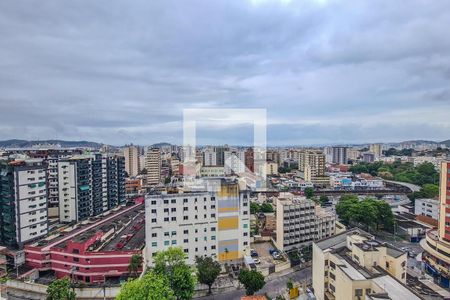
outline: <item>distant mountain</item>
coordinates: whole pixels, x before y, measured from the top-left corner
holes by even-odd
[[[448,140],[446,140],[439,143],[440,144],[444,144],[448,147],[450,147],[450,139]]]
[[[158,148],[167,147],[172,145],[170,143],[162,142],[161,143],[157,143],[152,145],[151,147]]]
[[[59,145],[64,148],[77,147],[99,148],[104,144],[94,142],[86,141],[75,141],[53,140],[35,140],[31,141],[27,140],[12,139],[10,140],[0,141],[0,148],[26,148],[33,147],[41,145],[42,146],[49,145]]]

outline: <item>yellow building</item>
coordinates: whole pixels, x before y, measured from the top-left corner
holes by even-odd
[[[369,234],[359,229],[352,229],[332,237],[313,243],[313,286],[315,294],[318,300],[386,299],[405,300],[415,300],[421,298],[405,286],[406,280],[406,268],[407,254],[391,245],[377,241]]]

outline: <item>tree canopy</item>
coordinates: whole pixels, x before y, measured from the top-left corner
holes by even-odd
[[[215,281],[219,274],[220,274],[221,268],[220,264],[216,261],[215,261],[210,257],[205,257],[201,256],[203,257],[196,257],[197,278],[199,282],[208,285],[208,290],[210,295],[211,293],[211,289],[212,285]]]
[[[160,275],[150,272],[145,275],[142,279],[136,279],[127,281],[122,287],[116,299],[117,300],[175,300],[176,298],[173,291],[171,289],[168,280],[165,276]]]
[[[358,225],[359,224],[363,225],[368,229],[375,228],[377,229],[382,228],[388,231],[392,231],[394,226],[394,217],[389,204],[384,201],[367,198],[361,201],[354,195],[343,195],[336,207],[336,212],[343,223],[347,225],[352,224]]]
[[[155,265],[153,270],[156,274],[165,276],[168,280],[170,286],[178,300],[191,299],[194,293],[196,283],[190,267],[185,263],[186,255],[180,247],[170,247],[167,251],[158,252],[154,260]]]
[[[238,278],[239,282],[244,285],[244,286],[246,290],[246,295],[252,295],[259,290],[264,287],[265,283],[264,276],[259,272],[255,270],[245,270],[245,269],[240,271]]]
[[[70,286],[70,282],[69,278],[65,277],[66,278],[54,280],[48,287],[47,290],[47,300],[75,300],[76,298],[76,293],[71,290]]]

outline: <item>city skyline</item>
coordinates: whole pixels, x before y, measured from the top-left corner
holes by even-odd
[[[0,79],[0,140],[12,138],[37,139],[93,140],[115,145],[128,143],[147,144],[160,141],[182,144],[182,110],[186,108],[267,108],[268,123],[267,140],[272,145],[383,142],[419,139],[447,140],[450,127],[448,116],[450,93],[449,89],[450,49],[445,28],[450,27],[450,18],[445,1],[410,1],[407,6],[392,1],[347,3],[332,1],[220,1],[208,3],[167,2],[161,3],[79,2],[68,4],[57,1],[47,1],[36,7],[15,1],[0,3],[1,40]],[[227,144],[251,144],[250,126],[236,127],[219,126],[203,129],[205,144],[222,144],[223,137],[228,136]]]

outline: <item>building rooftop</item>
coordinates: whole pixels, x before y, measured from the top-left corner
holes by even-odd
[[[127,207],[121,207],[109,213],[106,213],[102,216],[97,216],[72,226],[63,227],[58,229],[59,232],[30,244],[33,247],[42,247],[47,250],[54,248],[65,249],[69,243],[86,243],[97,236],[102,239],[95,239],[96,242],[90,243],[88,251],[107,251],[124,249],[129,250],[137,250],[143,247],[145,240],[145,232],[144,219],[145,213],[143,204],[142,203]]]
[[[321,250],[325,250],[329,248],[337,248],[335,249],[342,247],[342,245],[346,245],[346,240],[348,235],[351,235],[356,234],[370,238],[374,237],[373,236],[358,228],[353,228],[336,235],[326,238],[323,239],[316,242],[315,243]]]

